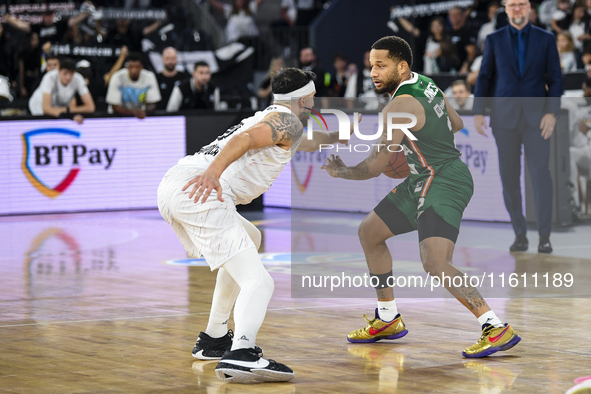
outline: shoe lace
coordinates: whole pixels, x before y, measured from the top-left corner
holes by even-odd
[[[263,351],[260,347],[255,345],[254,349],[251,351],[256,354],[259,359],[262,358],[263,358]],[[277,363],[275,360],[271,359],[267,359],[269,362],[273,363]]]
[[[487,328],[483,329],[481,337],[478,340],[479,343],[485,341],[488,336],[492,331],[495,327],[493,326],[489,326],[491,327],[485,327]]]
[[[371,326],[373,326],[376,319],[375,318],[371,320],[370,321],[365,313],[363,317],[366,322]]]
[[[253,352],[256,353],[259,358],[262,358],[263,356],[263,352],[262,348],[259,348],[261,347],[255,345]]]

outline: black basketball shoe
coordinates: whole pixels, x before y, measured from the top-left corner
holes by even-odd
[[[221,359],[225,352],[231,349],[233,336],[233,332],[230,328],[224,337],[217,338],[213,338],[204,332],[200,332],[197,340],[192,352],[193,357],[203,360]]]
[[[239,349],[232,351],[226,351],[222,358],[215,369],[217,375],[219,379],[231,382],[242,383],[267,382],[280,382],[289,381],[295,377],[294,371],[285,365],[263,357],[262,349],[255,345],[255,348]]]

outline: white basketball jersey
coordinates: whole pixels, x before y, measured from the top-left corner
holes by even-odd
[[[236,204],[246,204],[267,191],[294,154],[301,141],[301,138],[292,144],[291,150],[286,150],[276,145],[248,151],[240,158],[228,166],[220,178],[230,185],[231,191],[236,197]],[[191,166],[206,169],[213,161],[218,153],[223,149],[231,138],[246,131],[259,122],[268,115],[275,112],[292,113],[286,106],[272,105],[262,111],[258,111],[252,116],[243,120],[237,125],[231,127],[225,133],[193,155],[187,156],[177,163],[181,166]]]

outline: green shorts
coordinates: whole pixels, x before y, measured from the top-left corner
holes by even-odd
[[[463,212],[467,206],[473,194],[474,187],[471,174],[465,163],[458,158],[446,163],[436,170],[434,175],[409,176],[406,180],[395,188],[384,198],[383,203],[389,202],[399,209],[408,219],[410,224],[416,231],[418,217],[431,206],[436,214],[440,216],[445,222],[459,230]],[[392,231],[396,235],[403,233],[397,232]],[[407,223],[406,232],[410,230]],[[390,223],[385,223],[391,228]]]

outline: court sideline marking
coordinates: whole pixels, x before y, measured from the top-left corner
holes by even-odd
[[[160,315],[129,317],[118,317],[98,319],[72,320],[48,322],[28,323],[18,324],[0,325],[0,328],[16,327],[41,325],[62,324],[108,321],[114,321],[156,318],[163,318],[198,315],[208,315],[209,311],[205,312],[189,313],[178,314]],[[375,305],[375,301],[360,304],[328,305],[293,307],[275,308],[271,308],[266,311],[301,310],[306,309],[332,308],[343,307]],[[401,301],[399,303],[413,303],[436,302],[446,300],[449,298],[434,298],[432,299],[424,299]]]

